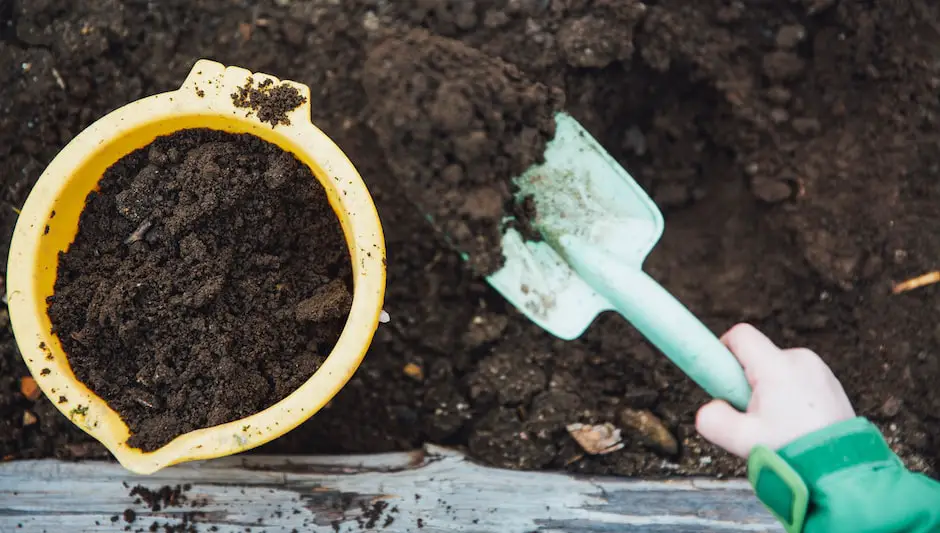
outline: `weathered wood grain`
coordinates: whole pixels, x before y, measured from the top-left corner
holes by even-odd
[[[561,473],[516,472],[479,466],[455,451],[431,446],[416,452],[365,456],[323,457],[278,457],[245,455],[172,467],[151,476],[135,476],[113,462],[72,463],[50,460],[0,463],[0,532],[85,532],[124,531],[128,523],[110,520],[131,508],[138,515],[130,530],[147,531],[151,524],[179,524],[187,512],[199,531],[240,531],[303,532],[466,533],[595,532],[686,533],[779,532],[783,531],[757,501],[746,482],[693,479],[661,481],[576,477]],[[148,488],[191,483],[187,498],[202,505],[186,505],[152,512],[144,504],[135,504],[128,488],[140,484]]]

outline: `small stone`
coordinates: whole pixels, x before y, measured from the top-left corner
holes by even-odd
[[[32,425],[38,422],[38,418],[33,413],[29,411],[25,411],[23,415],[22,423],[24,428],[25,427]]]
[[[775,39],[777,47],[781,49],[792,49],[805,39],[806,35],[806,29],[800,25],[785,25],[780,28],[777,33]]]
[[[571,437],[578,443],[585,452],[591,455],[600,455],[607,454],[622,449],[624,445],[622,442],[621,431],[609,423],[597,425],[588,425],[577,423],[573,424],[569,424],[566,428]]]
[[[903,401],[894,396],[889,396],[880,409],[880,411],[885,417],[892,418],[898,415],[903,405]]]
[[[22,378],[20,382],[20,391],[22,395],[31,401],[37,400],[41,394],[41,390],[36,382],[34,378],[28,376]]]
[[[892,256],[895,264],[900,265],[904,264],[908,256],[908,252],[903,249],[895,249]]]
[[[362,25],[364,29],[368,32],[374,32],[378,30],[380,26],[380,22],[378,16],[372,11],[368,11],[363,17],[362,21]]]
[[[620,421],[624,426],[636,432],[640,441],[654,450],[667,455],[673,456],[678,453],[678,443],[676,439],[659,418],[647,410],[636,410],[627,408],[620,412]]]
[[[417,381],[422,381],[424,377],[423,369],[418,365],[414,363],[409,363],[404,366],[403,371],[406,376]]]

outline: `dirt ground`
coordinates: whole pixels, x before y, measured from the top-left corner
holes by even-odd
[[[940,457],[940,286],[892,295],[892,283],[937,269],[940,246],[940,137],[936,135],[940,105],[940,5],[924,0],[875,3],[861,0],[650,0],[645,4],[628,0],[195,0],[73,0],[0,0],[0,225],[7,236],[31,185],[60,148],[99,116],[136,98],[177,87],[197,58],[204,57],[304,82],[312,88],[313,120],[349,154],[373,192],[387,234],[389,272],[387,305],[392,322],[382,326],[360,371],[328,407],[293,433],[260,449],[268,453],[376,452],[412,448],[426,441],[461,447],[483,462],[499,466],[644,476],[741,474],[743,465],[703,443],[693,432],[694,411],[707,398],[617,316],[604,316],[579,341],[562,342],[537,329],[479,280],[428,226],[423,214],[407,201],[372,129],[371,103],[362,82],[362,68],[379,39],[418,27],[514,65],[531,79],[564,93],[565,107],[650,191],[667,216],[666,234],[646,267],[718,333],[738,321],[752,321],[781,344],[812,346],[832,365],[861,413],[877,421],[911,466],[933,473]],[[29,401],[18,390],[25,374],[8,327],[0,337],[0,457],[100,456],[103,452],[44,400]],[[640,435],[625,429],[626,448],[604,456],[579,458],[579,448],[563,429],[566,423],[619,423],[624,408],[651,410],[679,440],[678,456],[649,449]]]

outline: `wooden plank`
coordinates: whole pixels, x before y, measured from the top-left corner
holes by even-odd
[[[325,457],[239,456],[172,467],[150,476],[134,476],[114,462],[18,461],[0,464],[0,532],[82,532],[147,531],[152,523],[180,525],[186,516],[198,531],[243,532],[273,532],[358,533],[364,531],[391,533],[546,533],[783,532],[782,528],[767,514],[745,481],[693,479],[648,481],[600,477],[578,477],[562,473],[522,472],[489,468],[473,463],[460,453],[433,446],[415,452],[362,456]],[[187,503],[154,512],[130,496],[130,488],[139,484],[154,490],[166,485],[191,484]],[[137,518],[131,525],[119,518],[127,508],[135,511]]]

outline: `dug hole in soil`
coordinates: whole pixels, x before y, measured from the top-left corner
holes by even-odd
[[[786,346],[808,346],[819,352],[843,382],[859,413],[872,418],[911,467],[935,475],[940,439],[940,372],[937,286],[893,295],[893,283],[937,269],[940,246],[940,145],[936,139],[940,69],[934,58],[940,7],[923,0],[880,3],[821,0],[787,2],[559,0],[348,2],[163,2],[144,10],[116,0],[57,3],[19,0],[0,6],[0,173],[4,178],[0,223],[9,236],[18,208],[45,166],[75,134],[108,111],[148,94],[175,89],[199,57],[300,81],[311,87],[313,120],[347,152],[373,193],[386,232],[389,272],[386,306],[392,321],[380,328],[360,370],[329,406],[291,433],[259,449],[263,453],[349,453],[405,450],[430,442],[464,448],[477,460],[496,466],[638,476],[742,474],[744,465],[703,442],[694,432],[694,412],[708,398],[616,315],[602,316],[581,339],[565,343],[536,328],[492,291],[430,227],[414,186],[426,183],[455,198],[479,187],[482,208],[458,213],[475,237],[499,204],[505,212],[507,195],[490,170],[513,172],[545,137],[536,112],[548,103],[572,114],[631,172],[665,212],[666,232],[645,268],[717,332],[746,319]],[[49,401],[22,393],[20,379],[28,375],[6,327],[0,360],[0,454],[6,458],[104,456],[104,451],[57,412]],[[623,430],[624,449],[587,457],[564,428],[574,423],[612,423]],[[438,109],[450,109],[472,120],[411,125],[414,152],[400,150],[404,139],[389,134],[398,117],[438,117]],[[414,41],[433,40],[406,70],[381,54]],[[481,80],[477,85],[435,63],[446,48]],[[376,91],[374,83],[407,75],[399,90]]]

